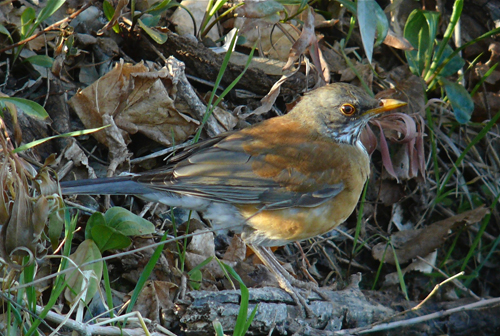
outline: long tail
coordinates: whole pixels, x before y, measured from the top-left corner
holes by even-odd
[[[78,194],[97,195],[132,195],[149,194],[153,191],[143,184],[134,181],[132,176],[117,176],[117,177],[93,179],[78,180],[72,181],[65,181],[60,183],[62,193],[66,195]]]

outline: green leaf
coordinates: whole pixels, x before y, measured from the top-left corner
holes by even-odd
[[[36,56],[32,56],[25,59],[24,62],[28,62],[34,65],[42,66],[43,67],[47,68],[51,68],[53,64],[54,60],[50,57],[45,55],[34,55]]]
[[[67,277],[67,283],[68,287],[65,292],[65,298],[72,303],[80,292],[81,293],[84,288],[88,288],[86,294],[82,299],[88,304],[97,291],[102,275],[103,266],[101,260],[100,262],[96,262],[73,271]],[[85,263],[97,260],[103,258],[97,246],[93,240],[89,240],[87,239],[79,245],[77,249],[70,257],[77,266],[79,266]],[[93,271],[93,276],[86,280],[81,272],[85,271]]]
[[[219,263],[224,270],[238,281],[240,288],[241,294],[240,307],[236,322],[234,329],[233,336],[244,336],[248,330],[252,321],[256,314],[259,305],[256,305],[247,319],[249,299],[249,293],[248,289],[244,283],[239,275],[235,272],[233,268],[228,265],[224,263],[219,261]]]
[[[37,26],[55,13],[65,2],[65,0],[48,0],[42,10],[40,12],[36,21],[35,25]]]
[[[36,19],[36,15],[35,10],[31,7],[27,7],[23,12],[21,15],[21,37],[22,39],[26,38],[31,27],[31,23]]]
[[[12,153],[17,153],[34,147],[40,144],[56,138],[71,137],[94,133],[110,126],[111,125],[107,125],[98,128],[76,131],[58,135],[45,138],[38,140],[33,141],[24,145],[20,146],[12,151]],[[0,103],[2,99],[3,98],[0,98]]]
[[[458,55],[453,56],[446,64],[441,71],[439,75],[443,77],[448,77],[458,72],[465,64],[465,60]],[[444,61],[447,58],[453,53],[453,49],[448,45],[446,45],[442,54],[441,59],[437,62],[437,66],[441,65]],[[434,59],[436,56],[436,52],[439,46],[436,46],[434,55]]]
[[[143,218],[138,216],[123,208],[119,207],[112,207],[104,215],[106,222],[107,226],[114,228],[118,232],[126,236],[134,236],[141,235],[150,234],[155,232],[155,228],[153,224]]]
[[[373,0],[357,0],[357,16],[363,45],[368,61],[371,63],[373,53],[374,41],[375,35],[376,37],[377,45],[383,42],[387,34],[389,25],[388,24],[387,18],[381,7]]]
[[[154,29],[149,27],[145,24],[139,19],[138,21],[139,25],[155,42],[159,44],[163,44],[167,41],[168,37],[169,36],[165,33],[160,32]]]
[[[461,85],[455,82],[448,81],[444,77],[439,79],[440,84],[444,87],[445,91],[453,109],[456,119],[459,123],[464,124],[468,122],[474,109],[474,104],[469,94],[465,88]]]
[[[144,15],[141,17],[142,23],[149,27],[153,27],[157,26],[161,18],[159,15]]]
[[[164,1],[157,3],[144,12],[145,14],[158,15],[162,14],[165,11],[174,6],[178,5],[179,4],[175,2],[171,3],[171,0],[164,0]]]
[[[390,240],[389,243],[392,249],[394,257],[395,264],[401,289],[405,297],[405,299],[409,301],[408,293],[407,290],[404,279],[404,275],[401,269],[398,259],[396,250],[394,246]]]
[[[12,97],[0,97],[0,102],[9,102],[13,104],[20,109],[25,113],[35,118],[44,120],[48,117],[48,113],[46,111],[42,106],[35,102],[27,99]]]
[[[95,240],[92,235],[92,228],[95,226],[102,225],[106,225],[106,221],[103,214],[100,212],[95,212],[89,217],[85,230],[85,239],[91,239],[95,241]]]
[[[404,31],[404,36],[412,45],[416,49],[405,52],[411,71],[417,76],[421,76],[426,68],[429,66],[433,50],[434,43],[437,32],[437,27],[439,20],[439,13],[420,10],[414,10],[408,18]]]
[[[103,11],[105,16],[108,21],[110,21],[113,17],[115,10],[111,3],[109,1],[105,0],[103,3]]]
[[[202,277],[202,272],[199,270],[195,270],[197,271],[191,272],[189,274],[190,286],[195,290],[199,290],[199,289],[201,285]]]
[[[103,11],[106,18],[109,21],[113,18],[115,11],[114,7],[112,5],[109,1],[105,0],[103,3]],[[118,34],[120,33],[120,28],[118,23],[113,26],[113,31]]]
[[[122,249],[128,247],[131,243],[131,239],[122,234],[113,228],[105,225],[96,225],[92,227],[91,232],[93,239],[98,247],[101,253],[113,249]]]
[[[201,284],[202,278],[201,268],[202,268],[212,261],[213,257],[214,256],[211,256],[207,258],[202,262],[193,268],[188,272],[189,279],[191,279],[190,284],[193,289],[197,290],[199,289]]]
[[[4,25],[0,24],[0,34],[2,34],[8,36],[9,40],[12,42],[13,42],[10,32],[6,29]]]
[[[436,53],[435,59],[441,61],[443,52],[448,45],[449,40],[451,39],[453,32],[460,19],[464,3],[464,0],[455,0],[454,3],[452,14],[449,20],[449,23],[443,36],[442,41],[438,45]],[[424,80],[427,81],[433,76],[438,76],[442,73],[437,72],[438,68],[438,64],[434,62],[430,65],[429,70],[425,76],[424,75]]]
[[[213,326],[216,333],[216,336],[224,336],[224,331],[222,326],[220,322],[221,321],[215,320],[211,323],[213,323]]]

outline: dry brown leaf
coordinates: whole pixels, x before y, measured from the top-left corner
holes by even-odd
[[[473,80],[475,81],[479,81],[490,69],[490,67],[485,64],[477,64],[474,68],[474,70],[473,75],[474,73]],[[492,84],[494,84],[500,80],[500,71],[496,70],[494,70],[489,76],[485,78],[485,83]]]
[[[160,314],[161,310],[172,310],[174,306],[173,300],[174,300],[176,291],[178,287],[176,284],[164,281],[155,281],[149,280],[141,291],[134,306],[134,310],[141,313],[142,317],[150,319],[154,321],[160,321]],[[125,296],[124,301],[129,301],[133,293],[131,292]]]
[[[402,185],[398,184],[393,180],[383,179],[380,184],[380,189],[378,194],[380,195],[379,199],[384,205],[389,206],[394,204],[401,200],[405,195]]]
[[[391,238],[396,249],[397,258],[399,263],[403,264],[408,262],[417,256],[426,256],[432,252],[441,245],[446,239],[451,229],[455,229],[464,225],[470,225],[479,222],[491,211],[483,206],[476,209],[468,211],[463,213],[432,224],[422,229],[401,231],[392,235]],[[372,256],[377,260],[382,261],[386,247],[386,243],[380,243],[373,247]],[[391,246],[388,246],[383,262],[395,265],[394,253]]]
[[[151,319],[153,321],[159,321],[160,302],[157,294],[155,286],[153,281],[148,281],[144,287],[141,291],[134,306],[134,310],[140,312],[142,317]],[[127,297],[132,295],[132,293],[128,293]]]
[[[492,115],[497,112],[500,108],[500,93],[496,92],[477,92],[472,98],[474,102],[475,109],[472,117],[473,121],[477,122],[481,122],[485,120],[490,119]]]
[[[214,236],[212,232],[208,232],[202,234],[194,235],[190,243],[187,247],[187,251],[194,253],[199,254],[207,258],[211,256],[215,256],[215,247]],[[204,230],[197,230],[192,233],[200,232]]]
[[[247,248],[245,243],[243,241],[239,235],[234,235],[229,246],[226,251],[223,257],[224,260],[231,261],[241,261],[245,260],[246,256],[246,252]]]
[[[319,47],[314,25],[315,21],[314,10],[310,8],[302,14],[305,14],[304,23],[301,34],[295,42],[290,50],[287,62],[283,68],[284,71],[289,70],[301,55],[303,55],[308,47],[310,56],[317,70],[322,81],[320,86],[330,82],[330,71],[327,63],[323,57]]]
[[[383,43],[394,48],[402,50],[412,50],[414,49],[412,45],[404,37],[396,35],[397,34],[390,29],[389,29],[385,39]]]
[[[55,188],[53,182],[46,173],[45,167],[41,167],[39,175],[34,177],[33,167],[15,154],[11,154],[12,144],[0,133],[0,160],[0,217],[2,221],[0,232],[0,257],[4,260],[13,268],[20,269],[19,265],[15,264],[12,257],[30,255],[30,264],[37,258],[43,258],[47,251],[47,240],[44,231],[51,215],[61,203],[57,201],[57,196],[44,196],[41,192],[53,193]],[[52,183],[52,187],[47,184]]]
[[[290,23],[280,24],[279,20],[285,18],[284,14],[278,15],[277,13],[283,11],[283,6],[275,1],[268,1],[259,1],[245,2],[245,6],[238,8],[238,16],[235,22],[235,27],[240,28],[240,34],[246,38],[245,46],[252,47],[255,42],[258,41],[258,47],[262,53],[271,59],[276,59],[282,61],[287,61],[289,57],[289,53],[295,40],[299,39],[300,33],[294,26],[298,24],[294,19]],[[314,13],[313,23],[315,27],[325,24],[325,19],[320,14]],[[289,16],[294,16],[300,6],[298,5],[285,6]],[[305,22],[309,13],[308,9],[299,15],[298,19]],[[258,9],[259,6],[268,7],[264,9]],[[257,9],[252,8],[254,5]]]
[[[77,145],[76,141],[71,141],[69,145],[64,149],[63,156],[66,160],[71,161],[77,166],[84,166],[87,170],[88,174],[88,178],[97,178],[94,170],[89,164],[88,157],[81,148]]]
[[[367,83],[371,86],[370,83],[374,80],[372,79],[373,75],[370,64],[365,64],[359,63],[354,66],[356,70]],[[357,78],[356,74],[351,68],[347,67],[338,72],[341,76],[340,82],[350,82]]]
[[[174,142],[179,143],[185,141],[196,129],[199,123],[188,116],[180,113],[175,108],[174,103],[175,87],[165,68],[157,72],[151,72],[141,63],[136,65],[124,64],[122,60],[114,69],[87,88],[77,93],[69,102],[87,128],[99,127],[109,123],[105,123],[106,116],[111,117],[121,131],[110,134],[112,128],[93,134],[99,142],[103,143],[111,149],[110,141],[129,143],[128,133],[133,134],[139,132],[160,143],[169,146]]]
[[[337,43],[336,42],[333,48],[334,49],[321,46],[323,56],[328,65],[332,73],[338,73],[342,70],[348,68],[348,66],[344,59],[339,51],[340,47],[341,46]]]

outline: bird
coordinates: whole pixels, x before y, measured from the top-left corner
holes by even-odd
[[[181,207],[198,211],[217,229],[229,228],[236,233],[240,233],[243,240],[275,275],[280,286],[290,294],[297,304],[304,306],[307,313],[311,313],[306,301],[294,287],[301,282],[292,277],[277,260],[269,248],[314,237],[330,231],[345,221],[355,209],[370,172],[370,157],[360,140],[361,132],[370,120],[384,113],[405,106],[405,102],[392,99],[375,99],[363,89],[347,83],[333,83],[306,93],[290,112],[284,115],[271,118],[241,130],[225,133],[187,147],[184,151],[172,157],[163,168],[132,175],[60,182],[62,194],[83,194],[136,195],[144,200],[162,203],[172,207]]]

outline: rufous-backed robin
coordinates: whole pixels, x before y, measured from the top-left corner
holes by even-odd
[[[226,133],[191,146],[180,154],[173,157],[163,169],[134,175],[91,180],[80,180],[60,183],[64,194],[128,194],[152,201],[197,210],[217,228],[229,227],[236,232],[240,232],[244,241],[276,275],[281,286],[291,293],[295,301],[305,305],[305,300],[294,291],[290,283],[295,281],[282,267],[268,248],[306,239],[328,232],[346,220],[354,210],[370,171],[370,158],[359,139],[362,131],[370,119],[382,113],[406,105],[393,99],[379,100],[373,98],[361,89],[349,84],[337,83],[322,87],[304,95],[301,101],[286,115],[273,118],[236,132]]]

